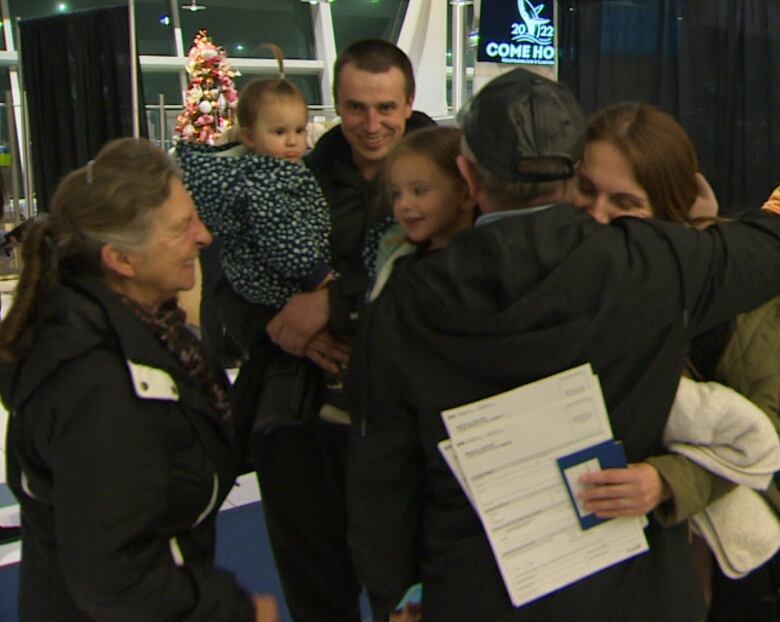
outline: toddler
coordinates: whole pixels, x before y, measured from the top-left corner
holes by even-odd
[[[238,138],[243,148],[230,144],[220,147],[178,142],[177,152],[187,187],[204,222],[221,243],[220,260],[226,278],[236,292],[251,303],[281,309],[294,294],[325,286],[336,276],[331,268],[329,247],[330,219],[327,203],[313,175],[302,161],[307,145],[308,106],[304,96],[296,86],[284,78],[281,50],[271,45],[280,67],[280,79],[254,79],[241,90],[238,106]],[[341,374],[326,378],[329,392],[321,417],[340,423],[348,423],[341,396]]]

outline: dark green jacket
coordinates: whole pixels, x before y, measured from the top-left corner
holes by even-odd
[[[715,379],[729,386],[749,398],[765,412],[780,434],[780,339],[780,297],[773,299],[752,311],[738,316],[733,334],[718,362]]]
[[[716,379],[741,393],[750,399],[764,411],[780,435],[780,297],[776,297],[752,311],[738,316],[733,334],[726,347],[718,363],[716,370]],[[767,492],[767,497],[779,513],[780,511],[780,493],[776,484],[772,484]]]

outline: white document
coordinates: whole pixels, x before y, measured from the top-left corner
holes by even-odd
[[[442,416],[450,437],[451,447],[444,440],[439,448],[480,516],[511,599],[515,606],[521,606],[612,565],[648,550],[640,518],[613,519],[586,530],[582,530],[556,461],[560,457],[611,439],[612,434],[599,383],[588,364],[573,369],[492,397],[443,412]]]

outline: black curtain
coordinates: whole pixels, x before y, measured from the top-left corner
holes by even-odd
[[[70,171],[83,165],[95,156],[103,144],[113,138],[132,135],[131,81],[128,7],[125,5],[20,21],[21,64],[28,107],[33,170],[38,211],[48,211],[49,202],[60,179]],[[142,136],[147,134],[143,106],[139,105]],[[139,104],[143,102],[142,91],[139,87]]]
[[[588,115],[609,104],[624,101],[652,102],[675,116],[691,137],[699,154],[700,169],[713,185],[724,213],[758,208],[780,181],[780,0],[559,0],[559,78],[571,88]]]

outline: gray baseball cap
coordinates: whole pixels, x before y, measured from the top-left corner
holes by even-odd
[[[582,157],[585,143],[586,123],[578,103],[565,85],[548,79],[522,68],[516,68],[494,79],[484,86],[459,114],[459,119],[466,141],[478,164],[503,180],[528,182],[551,181],[572,177],[575,172],[575,165]],[[521,162],[540,158],[561,160],[566,174],[531,174],[518,167]]]

